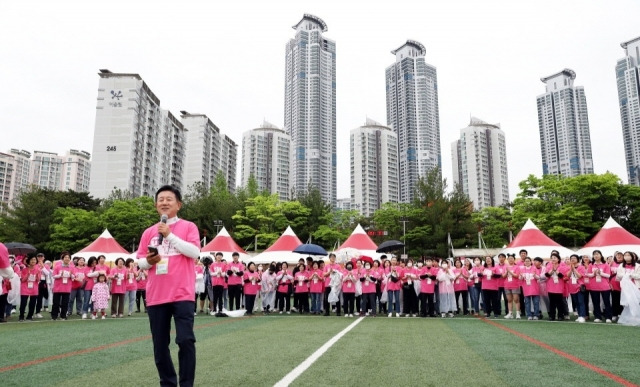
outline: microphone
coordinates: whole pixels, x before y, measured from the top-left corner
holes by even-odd
[[[162,214],[161,217],[161,222],[164,224],[166,224],[168,219],[168,217],[166,214]],[[158,244],[160,246],[162,245],[164,236],[160,233],[159,235]]]

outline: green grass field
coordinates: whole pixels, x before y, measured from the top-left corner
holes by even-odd
[[[439,319],[377,317],[364,319],[332,346],[290,385],[297,386],[388,385],[455,386],[552,386],[619,385],[616,381],[501,328],[505,327],[546,344],[634,384],[640,384],[638,368],[638,352],[640,341],[639,328],[589,323],[501,320],[487,321],[470,317]],[[65,322],[43,321],[0,324],[0,380],[3,386],[31,386],[35,385],[62,386],[82,385],[103,386],[158,386],[146,314],[129,318],[100,320],[80,320],[75,316]],[[284,315],[237,318],[196,317],[195,326],[197,341],[197,385],[242,386],[272,386],[338,333],[354,322],[357,318]],[[172,343],[171,349],[177,368],[177,346]]]

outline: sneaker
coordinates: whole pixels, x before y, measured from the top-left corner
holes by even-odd
[[[396,316],[398,318],[402,317],[401,316],[400,313],[397,313]]]
[[[503,317],[506,319],[512,319],[513,317],[512,313],[509,312],[508,314]]]
[[[287,311],[286,314],[288,314],[288,315],[292,313],[289,311]]]
[[[585,323],[586,320],[582,317],[579,317],[576,321],[576,322],[581,323]]]
[[[533,319],[534,321],[540,319],[536,316],[534,316]]]
[[[350,316],[351,318],[355,316],[353,314],[349,314],[349,318]]]
[[[454,317],[454,314],[453,313],[449,313],[449,317],[452,318]]]
[[[128,313],[129,318],[132,314],[133,313]],[[194,314],[195,315],[196,315],[195,311]]]
[[[348,318],[349,316],[349,314],[345,314],[344,317]]]
[[[98,317],[96,315],[92,315],[91,319],[94,320]]]
[[[116,318],[118,316],[116,314],[112,314],[111,316],[112,318]]]
[[[442,313],[441,316],[443,318],[447,317],[446,316],[446,313]]]
[[[17,321],[22,322],[26,321],[23,319],[25,318],[21,318]]]
[[[279,314],[283,314],[283,311],[279,311]]]
[[[608,323],[612,323],[612,320],[610,319],[606,319],[606,321],[604,322]]]
[[[104,314],[101,318],[102,320],[106,319],[106,317]]]
[[[417,317],[417,314],[412,314],[412,317]]]
[[[40,319],[43,318],[42,314],[38,313],[33,317]]]
[[[392,313],[390,313],[389,312],[388,317],[392,317]]]
[[[197,312],[194,312],[194,316],[197,316]],[[129,315],[130,317],[130,314]]]
[[[404,316],[407,318],[411,317],[409,313],[408,313]]]
[[[212,316],[216,315],[215,314],[215,313],[216,312],[212,311],[208,313]]]
[[[533,317],[528,317],[528,320],[531,321],[533,320]]]
[[[613,322],[616,322],[618,319],[617,315],[616,317],[615,315],[612,319]]]
[[[521,314],[519,313],[516,314],[516,319],[521,319]]]
[[[603,321],[600,319],[596,319],[592,322],[596,323],[600,323]]]
[[[123,318],[123,314],[119,314],[118,316],[119,318]]]
[[[65,317],[61,318],[61,321],[67,321],[67,319],[68,318]]]
[[[564,316],[564,320],[570,320],[570,316],[569,315],[565,315],[567,316]]]
[[[87,319],[87,314],[85,313],[83,313],[81,317],[83,319]]]

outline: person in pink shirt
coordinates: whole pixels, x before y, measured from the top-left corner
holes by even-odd
[[[254,308],[256,296],[261,287],[261,273],[256,271],[256,266],[254,262],[249,262],[246,269],[243,273],[243,290],[245,298],[246,315],[253,315]]]
[[[23,259],[26,266],[20,273],[20,279],[21,283],[20,294],[21,298],[19,312],[19,321],[24,321],[25,317],[24,315],[26,307],[28,303],[28,313],[26,319],[32,322],[35,309],[38,293],[38,285],[40,274],[40,269],[37,265],[37,258],[34,256]]]
[[[344,313],[345,317],[353,317],[355,297],[356,284],[359,280],[359,275],[356,269],[353,268],[352,262],[348,261],[345,265],[343,272],[342,281],[342,289],[344,308]]]
[[[426,258],[424,266],[419,270],[418,276],[421,281],[421,291],[419,296],[420,304],[420,314],[423,318],[428,316],[435,317],[436,315],[434,300],[435,286],[437,279],[438,268],[433,266],[433,260],[430,258]]]
[[[178,347],[179,379],[181,387],[193,387],[195,378],[196,362],[195,334],[193,330],[194,320],[193,311],[195,307],[195,261],[200,255],[200,237],[198,228],[194,223],[178,218],[177,215],[182,205],[181,192],[176,188],[167,184],[156,191],[155,206],[161,217],[161,221],[145,230],[141,236],[139,248],[137,253],[139,269],[149,270],[146,291],[147,307],[154,350],[154,359],[162,386],[177,386],[178,380],[169,349],[171,329],[171,320],[173,317]]]
[[[387,286],[388,280],[387,276],[390,272],[391,264],[390,260],[385,259],[381,263],[378,269],[380,276],[380,282],[379,280],[380,288],[380,295],[378,296],[379,302],[379,313],[383,314],[387,314],[388,310],[388,295]]]
[[[515,261],[515,255],[509,255],[507,259],[507,263],[503,269],[502,277],[504,290],[507,296],[507,308],[508,312],[503,318],[509,319],[514,317],[513,313],[515,310],[515,319],[521,319],[520,308],[520,283],[519,278],[520,272],[520,268]]]
[[[323,302],[324,316],[329,316],[331,311],[331,306],[328,300],[331,292],[331,274],[334,272],[341,272],[341,268],[339,264],[336,263],[336,255],[333,253],[329,253],[329,264],[326,264],[323,270],[324,282],[324,288],[325,286]],[[336,304],[336,316],[340,316],[341,304],[339,300]]]
[[[584,297],[586,292],[586,288],[584,284],[584,279],[586,272],[585,268],[580,263],[580,257],[572,253],[564,278],[569,295],[570,294],[574,311],[577,311],[579,317],[576,321],[583,324],[586,320],[586,305]],[[582,288],[584,288],[585,292],[584,293]]]
[[[470,271],[470,277],[469,279],[470,283],[469,290],[470,288],[471,310],[475,316],[479,316],[480,310],[480,299],[482,291],[481,284],[482,278],[482,274],[484,270],[483,261],[481,258],[477,257],[473,261],[473,266]]]
[[[146,295],[146,286],[148,274],[148,270],[144,270],[138,269],[136,280],[137,284],[136,301],[136,312],[141,312],[141,300],[145,310],[145,314],[147,312]]]
[[[499,284],[498,280],[502,277],[501,270],[495,267],[493,259],[491,256],[486,256],[484,262],[484,266],[481,273],[482,277],[481,286],[484,305],[485,318],[489,318],[492,311],[497,319],[500,315],[500,305]]]
[[[504,305],[505,314],[508,310],[507,302],[508,304],[507,295],[504,286],[505,279],[502,276],[505,273],[507,264],[506,261],[506,256],[503,252],[498,255],[498,263],[495,265],[496,273],[500,275],[500,277],[497,279],[498,283],[498,288],[499,296],[498,306],[500,309],[498,315],[501,315],[502,311],[502,306]]]
[[[281,270],[277,273],[276,278],[278,285],[276,293],[276,304],[279,305],[279,313],[282,314],[286,311],[287,314],[290,314],[291,303],[290,290],[290,286],[294,278],[291,270],[288,269],[288,264],[282,261]]]
[[[371,316],[375,317],[377,309],[376,304],[376,285],[380,276],[379,272],[373,269],[371,263],[367,261],[364,265],[359,274],[359,279],[361,283],[362,291],[362,300],[360,314],[362,316]]]
[[[298,264],[294,270],[294,282],[293,280],[294,288],[294,306],[300,314],[309,312],[309,278],[310,276],[306,269],[306,265],[304,261],[303,261]]]
[[[111,297],[109,291],[109,287],[107,283],[107,278],[105,274],[99,273],[97,277],[97,282],[94,284],[92,293],[91,294],[91,301],[93,305],[92,315],[92,319],[96,320],[97,316],[97,312],[100,311],[101,315],[101,319],[106,319],[105,312]]]
[[[226,263],[222,262],[223,255],[220,251],[215,254],[215,261],[210,266],[211,279],[213,294],[212,304],[213,304],[210,314],[214,316],[216,313],[222,313],[223,305],[223,294],[227,273],[227,267]]]
[[[460,313],[460,307],[462,303],[462,311],[463,315],[469,315],[468,294],[468,284],[469,272],[463,265],[462,260],[458,259],[455,259],[454,262],[453,274],[455,275],[454,282],[454,288],[456,304],[456,313]],[[461,302],[459,301],[461,298]]]
[[[6,323],[5,314],[5,309],[7,305],[7,300],[8,292],[7,285],[12,278],[13,278],[15,274],[12,268],[10,263],[8,250],[4,244],[0,243],[0,311],[0,323]]]
[[[126,292],[126,283],[127,269],[125,266],[125,260],[122,258],[117,258],[115,262],[116,266],[110,270],[110,273],[108,277],[111,281],[111,286],[110,293],[112,297],[111,306],[111,318],[123,317],[125,296]]]
[[[389,313],[387,317],[392,317],[395,310],[396,317],[400,317],[400,292],[402,285],[402,279],[404,271],[398,264],[397,258],[394,257],[390,259],[391,265],[388,273],[385,273],[387,280],[388,306]]]
[[[620,303],[621,291],[620,280],[617,276],[617,270],[620,265],[624,262],[623,254],[617,251],[614,255],[612,262],[610,265],[611,272],[610,283],[611,287],[612,309],[612,321],[616,322],[622,311],[622,307]]]
[[[309,272],[309,289],[311,301],[311,307],[310,305],[311,314],[316,315],[321,313],[322,305],[322,299],[324,291],[324,279],[322,270],[320,270],[320,266],[318,261],[313,261],[311,268]]]
[[[408,259],[402,274],[403,303],[403,311],[406,317],[411,317],[409,316],[417,317],[418,309],[418,297],[414,285],[415,281],[419,280],[418,270],[414,267],[414,263],[412,259]]]
[[[196,261],[195,274],[196,281],[195,286],[195,291],[196,295],[195,299],[196,309],[194,309],[194,312],[197,316],[197,309],[198,299],[200,302],[200,313],[204,313],[204,304],[207,297],[207,294],[205,286],[205,279],[204,266],[202,261],[199,259]]]
[[[106,263],[106,258],[104,255],[100,255],[97,257],[98,261],[98,262],[96,266],[96,271],[100,272],[98,273],[100,274],[104,274],[108,277],[110,273],[110,268]]]
[[[520,270],[519,276],[525,307],[525,312],[528,320],[538,320],[539,312],[540,290],[539,286],[540,270],[533,265],[531,258],[527,256],[524,258],[523,265]]]
[[[128,316],[131,316],[133,312],[137,290],[137,284],[136,280],[137,272],[137,267],[134,259],[128,258],[125,262],[126,273],[125,276],[125,304],[128,304]]]
[[[54,321],[60,316],[61,320],[66,320],[67,315],[67,311],[72,284],[72,268],[70,265],[71,257],[68,252],[63,252],[61,255],[61,264],[55,266],[53,270],[53,276],[54,281],[53,286],[53,305],[51,313],[51,316]]]
[[[456,305],[454,285],[455,273],[454,275],[453,269],[450,265],[450,260],[444,259],[441,263],[437,276],[438,284],[439,306],[440,312],[443,319],[448,314],[449,317],[454,317],[454,312],[457,306]]]
[[[227,278],[228,292],[229,306],[228,310],[237,310],[241,308],[241,300],[243,285],[243,278],[245,267],[243,263],[239,261],[239,252],[233,252],[232,257],[232,262],[227,265]]]
[[[85,263],[85,259],[82,257],[76,257],[74,266],[72,268],[72,287],[70,295],[67,316],[72,315],[74,300],[76,305],[76,314],[81,315],[83,300],[84,288],[86,280],[87,267]]]
[[[86,269],[86,280],[84,288],[83,298],[82,319],[86,319],[90,308],[92,304],[91,300],[91,296],[94,286],[97,281],[99,273],[96,269],[97,262],[98,262],[96,257],[93,256],[88,259]]]
[[[565,288],[565,281],[563,280],[565,271],[564,265],[561,265],[560,261],[560,257],[557,253],[553,252],[551,254],[550,261],[547,265],[544,273],[547,278],[546,287],[549,299],[550,307],[548,312],[550,321],[556,321],[556,315],[559,321],[564,319],[564,308],[563,303]]]
[[[604,318],[606,319],[606,323],[612,323],[611,296],[611,290],[609,280],[611,273],[610,267],[605,261],[600,250],[593,250],[593,262],[589,270],[584,276],[588,277],[591,285],[590,292],[593,306],[594,322],[602,322],[603,316],[601,308],[601,299],[605,306],[604,313]]]

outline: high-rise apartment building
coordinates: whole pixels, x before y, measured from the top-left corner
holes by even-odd
[[[160,101],[138,74],[113,73],[108,70],[100,70],[93,149],[93,160],[91,172],[90,194],[97,198],[107,198],[115,188],[126,191],[135,196],[152,196],[159,187],[166,184],[172,184],[181,189],[183,185],[183,173],[185,134],[184,125],[169,112],[160,108]]]
[[[181,111],[181,121],[187,131],[186,136],[187,149],[185,160],[184,184],[186,188],[200,182],[207,188],[214,184],[217,174],[222,173],[227,183],[227,187],[230,192],[235,192],[236,186],[237,146],[229,137],[221,133],[219,128],[205,114],[191,114],[185,111]]]
[[[351,130],[350,134],[351,176],[351,209],[355,209],[365,216],[370,216],[386,202],[398,202],[399,198],[398,151],[398,136],[392,129],[367,118],[365,125]]]
[[[537,97],[537,104],[543,174],[554,174],[569,177],[593,173],[593,164],[587,105],[583,86],[573,86],[576,74],[573,70],[565,69],[557,73],[540,79],[546,86],[546,92]]]
[[[460,130],[460,139],[453,142],[451,146],[452,156],[453,182],[460,185],[463,191],[473,203],[476,210],[480,210],[485,207],[500,206],[509,202],[509,193],[505,135],[498,124],[489,124],[476,118],[471,118],[469,126]]]
[[[435,67],[425,62],[426,49],[421,43],[409,39],[407,42],[395,50],[390,52],[396,56],[396,62],[386,69],[386,89],[387,123],[398,136],[399,166],[399,201],[406,203],[413,199],[415,186],[419,178],[426,176],[429,170],[437,167],[441,169],[441,156],[439,116],[437,74]]]
[[[629,184],[640,185],[640,37],[627,41],[620,44],[625,51],[625,57],[617,61],[616,68],[616,76],[620,110],[626,164]]]
[[[242,141],[242,160],[241,173],[242,185],[246,187],[251,175],[255,179],[259,191],[267,191],[272,194],[277,193],[281,200],[289,200],[290,194],[290,176],[291,140],[289,135],[283,130],[265,121],[260,127],[244,133]]]
[[[323,200],[335,206],[336,198],[336,46],[334,41],[324,37],[322,33],[328,30],[325,22],[317,16],[306,14],[293,28],[296,32],[295,37],[286,44],[285,95],[285,106],[284,123],[285,131],[291,136],[291,186],[298,193],[305,193],[310,185],[320,190]]]

